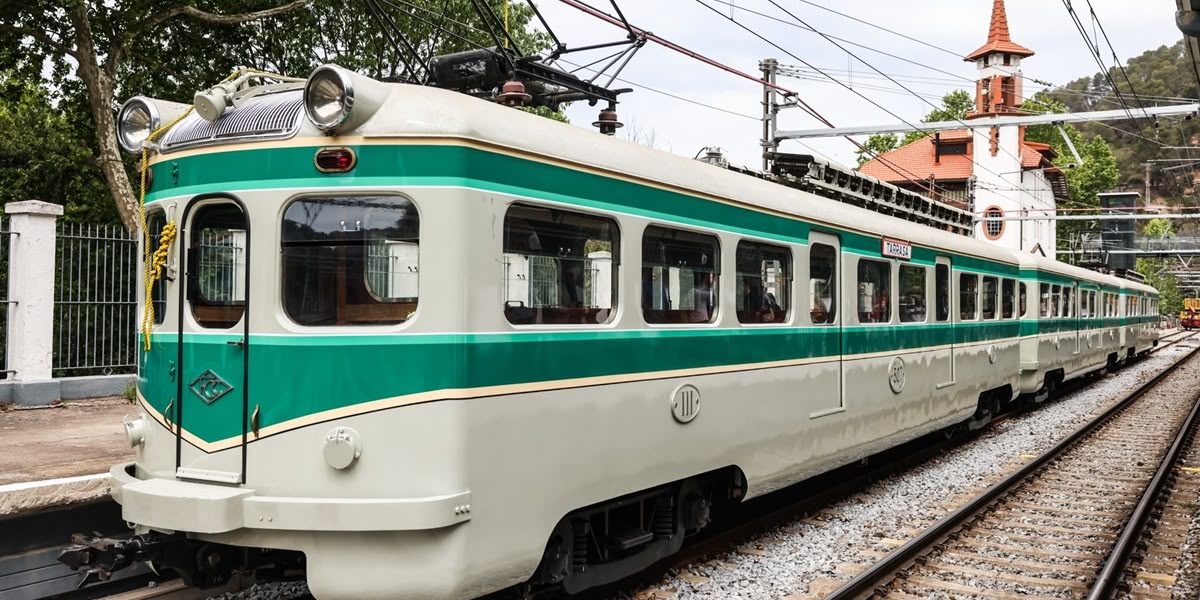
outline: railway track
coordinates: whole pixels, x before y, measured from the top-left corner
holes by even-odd
[[[928,597],[1053,598],[1072,597],[1111,598],[1122,588],[1137,584],[1125,580],[1128,562],[1144,539],[1144,529],[1155,513],[1179,455],[1187,448],[1188,436],[1200,411],[1200,346],[1193,346],[1184,357],[1047,451],[891,553],[826,597],[831,600],[867,597],[924,598]]]

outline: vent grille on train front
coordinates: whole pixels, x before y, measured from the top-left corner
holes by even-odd
[[[300,90],[258,96],[242,107],[231,108],[213,124],[193,112],[166,133],[160,145],[163,153],[199,146],[237,141],[252,141],[291,138],[298,131],[302,121],[303,94]]]

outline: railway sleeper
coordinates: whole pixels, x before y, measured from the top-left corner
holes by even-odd
[[[540,563],[527,585],[534,589],[560,588],[568,594],[575,594],[586,589],[615,582],[641,571],[680,550],[685,538],[703,530],[719,515],[738,503],[746,492],[745,476],[735,467],[728,467],[669,484],[633,493],[571,512],[561,519],[551,535]]]

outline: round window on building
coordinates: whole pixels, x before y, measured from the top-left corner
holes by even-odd
[[[989,206],[983,213],[984,218],[983,229],[986,238],[992,240],[998,240],[1003,234],[1005,227],[1005,222],[1001,220],[1004,216],[1004,211],[1000,208],[996,206]]]

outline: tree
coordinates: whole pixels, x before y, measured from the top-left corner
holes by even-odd
[[[1083,159],[1079,164],[1057,127],[1051,124],[1029,125],[1025,133],[1025,140],[1049,144],[1058,156],[1053,162],[1064,169],[1068,190],[1071,199],[1065,208],[1097,208],[1099,204],[1099,193],[1111,190],[1118,183],[1120,176],[1117,159],[1107,141],[1099,136],[1093,136],[1087,141],[1073,124],[1065,124],[1063,128]],[[1057,113],[1066,112],[1066,106],[1048,94],[1040,92],[1022,104],[1022,110],[1037,113]],[[1059,248],[1064,250],[1083,227],[1079,222],[1062,222],[1057,224],[1057,236]]]
[[[0,70],[29,82],[39,82],[48,89],[48,102],[85,107],[80,125],[92,133],[90,147],[123,223],[133,232],[139,203],[129,182],[133,161],[121,158],[115,134],[117,100],[135,93],[189,103],[193,93],[218,83],[238,64],[289,74],[305,75],[319,64],[333,61],[376,78],[400,78],[408,74],[402,43],[394,43],[365,5],[357,6],[336,0],[200,0],[166,4],[153,0],[31,0],[0,4],[0,33],[18,43],[0,50]],[[418,51],[427,55],[495,45],[495,39],[484,31],[471,0],[417,0],[409,11],[388,7],[388,14]],[[529,53],[546,46],[545,38],[527,27],[533,12],[524,4],[511,7],[510,30],[518,46]],[[498,13],[503,0],[485,0]],[[43,66],[49,66],[50,78],[43,82]]]
[[[973,97],[964,90],[955,90],[944,95],[941,107],[936,107],[927,114],[920,122],[924,123],[961,120],[975,107]],[[902,141],[893,133],[871,135],[863,145],[870,153],[866,152],[862,149],[856,150],[858,165],[860,166],[869,160],[875,155],[890,151],[917,141],[930,135],[922,131],[916,130],[906,133]]]
[[[1160,314],[1171,314],[1180,312],[1183,308],[1183,296],[1179,290],[1177,278],[1169,272],[1168,267],[1172,259],[1158,258],[1139,258],[1136,262],[1136,270],[1146,277],[1146,283],[1154,287],[1159,291]],[[1152,219],[1146,223],[1142,232],[1143,236],[1159,240],[1175,237],[1171,221],[1167,219]]]

